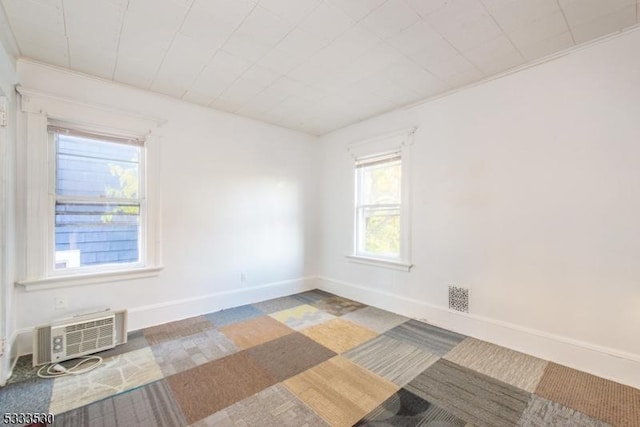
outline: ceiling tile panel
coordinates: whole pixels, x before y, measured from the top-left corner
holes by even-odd
[[[348,16],[339,8],[327,2],[323,2],[315,9],[299,24],[298,28],[317,36],[330,41],[336,38],[355,24],[355,21]]]
[[[285,75],[298,66],[303,62],[303,58],[297,55],[276,47],[272,49],[265,55],[258,60],[257,64],[269,69],[269,70],[277,72]]]
[[[636,5],[629,5],[610,13],[600,16],[596,19],[582,24],[572,26],[571,30],[576,42],[580,43],[600,37],[633,25],[637,23],[636,10]]]
[[[518,29],[508,34],[509,39],[513,42],[516,47],[533,45],[538,42],[569,31],[569,29],[563,16],[562,12],[557,12],[537,19],[522,26]]]
[[[558,0],[564,12],[570,27],[575,27],[581,25],[591,24],[595,20],[601,17],[610,15],[622,9],[627,9],[631,6],[636,6],[636,0]]]
[[[431,21],[432,25],[442,34],[444,38],[456,48],[461,51],[469,50],[497,37],[502,34],[502,31],[491,16],[487,14],[482,14],[467,20],[454,22],[445,26],[434,21]]]
[[[553,14],[559,13],[560,9],[557,0],[482,0],[488,10],[503,30],[508,33],[518,30],[528,25],[532,22]]]
[[[345,13],[355,21],[359,21],[368,15],[383,4],[387,0],[330,0],[330,2],[342,9]]]
[[[421,19],[415,10],[409,6],[402,0],[389,0],[362,20],[362,24],[370,31],[382,39],[386,39],[395,36],[404,30],[410,27]]]
[[[259,5],[293,24],[297,24],[306,16],[320,4],[321,0],[298,0],[294,1],[286,0],[261,0]]]
[[[572,35],[568,32],[566,32],[561,34],[529,44],[523,45],[518,45],[518,49],[527,60],[534,60],[569,48],[575,44]]]

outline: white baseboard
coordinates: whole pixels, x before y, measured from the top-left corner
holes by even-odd
[[[318,277],[317,288],[373,306],[413,318],[469,336],[564,365],[640,389],[640,355],[617,350],[494,319],[455,311],[433,305],[423,301],[325,277]]]
[[[128,330],[132,331],[160,324],[192,317],[242,305],[248,304],[297,293],[317,288],[317,281],[315,277],[304,277],[302,278],[270,283],[241,289],[218,292],[210,294],[139,307],[117,307],[128,309]],[[32,353],[32,327],[19,330],[14,345],[20,355]]]

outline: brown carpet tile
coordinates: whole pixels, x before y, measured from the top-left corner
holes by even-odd
[[[267,316],[262,316],[257,318],[234,324],[222,327],[220,331],[235,343],[240,349],[246,349],[275,339],[294,332],[291,328]]]
[[[245,352],[240,352],[172,376],[167,379],[174,395],[189,423],[193,423],[258,392],[276,383],[276,379],[262,368]]]
[[[300,331],[303,334],[337,353],[341,353],[349,350],[377,336],[377,333],[368,329],[350,322],[340,319],[333,319],[320,324]]]
[[[396,385],[354,364],[341,356],[337,356],[321,364],[285,381],[284,385],[299,399],[303,401],[332,426],[351,426],[398,390]]]
[[[575,409],[598,420],[606,422],[616,426],[640,426],[640,390],[595,376],[564,366],[549,362],[535,392],[536,395],[555,401],[567,407]]]
[[[340,297],[336,296],[331,297],[313,302],[310,304],[319,309],[329,313],[335,316],[341,316],[350,312],[366,307],[366,305],[355,301]]]
[[[207,320],[203,315],[194,317],[147,328],[143,330],[144,335],[150,345],[152,345],[177,338],[181,338],[211,329],[214,327],[212,323]]]
[[[323,362],[337,354],[307,337],[301,334],[296,332],[252,348],[246,351],[258,364],[279,381],[282,381],[322,362]]]

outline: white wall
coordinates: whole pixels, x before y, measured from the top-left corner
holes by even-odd
[[[396,111],[321,137],[323,155],[322,271],[324,287],[367,302],[434,321],[448,327],[589,370],[640,386],[640,369],[630,379],[623,369],[615,372],[579,361],[577,355],[551,348],[554,340],[622,357],[625,361],[612,358],[610,363],[640,363],[640,119],[640,30],[635,30],[546,63],[406,110]],[[414,269],[408,273],[349,263],[345,258],[352,246],[353,166],[346,147],[349,143],[415,125],[419,126],[413,147],[412,208],[412,244]],[[451,284],[471,288],[471,316],[458,316],[443,310],[448,304],[447,286]],[[499,326],[551,339],[540,348],[504,338],[505,334],[493,330]]]
[[[13,345],[16,328],[15,315],[15,303],[13,283],[15,279],[15,194],[16,178],[15,174],[16,156],[16,100],[14,86],[17,80],[17,74],[14,66],[15,60],[0,43],[0,94],[7,97],[7,127],[0,129],[0,284],[0,339],[6,339],[4,355],[0,359],[0,385],[4,384],[5,379],[9,372],[12,362],[18,350]]]
[[[161,189],[162,201],[161,226],[164,269],[158,277],[47,290],[27,291],[19,287],[18,296],[19,313],[18,326],[24,333],[35,325],[94,307],[128,308],[130,312],[130,329],[134,329],[298,291],[314,284],[304,278],[317,275],[315,246],[306,237],[315,233],[317,202],[317,146],[315,137],[182,102],[163,96],[33,62],[19,60],[18,69],[21,86],[100,105],[122,108],[145,115],[166,119],[167,123],[155,132],[161,135]],[[66,311],[54,311],[54,300],[56,296],[67,297],[69,307]],[[241,283],[240,272],[246,272],[247,283]],[[28,351],[29,344],[24,340],[24,351]]]

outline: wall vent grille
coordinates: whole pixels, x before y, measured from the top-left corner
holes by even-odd
[[[469,311],[469,289],[460,287],[453,286],[449,286],[449,308],[458,311],[468,313]]]

